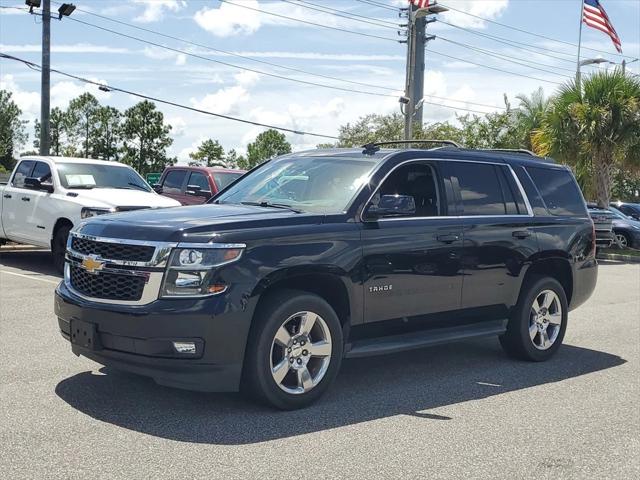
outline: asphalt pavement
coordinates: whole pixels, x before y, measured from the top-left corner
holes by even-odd
[[[53,311],[53,291],[59,280],[52,269],[48,252],[0,250],[0,477],[8,479],[101,479],[218,478],[233,479],[404,478],[613,479],[640,478],[640,265],[602,263],[597,289],[588,303],[571,313],[564,346],[550,362],[535,364],[506,359],[496,339],[484,339],[389,356],[346,360],[335,385],[319,403],[302,411],[278,412],[252,403],[237,394],[210,394],[189,392],[158,386],[149,379],[112,370],[73,355],[68,344],[59,334]]]

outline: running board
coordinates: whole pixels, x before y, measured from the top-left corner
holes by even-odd
[[[508,319],[478,323],[461,327],[445,328],[414,332],[398,335],[359,340],[347,345],[347,350],[344,358],[355,358],[396,353],[402,351],[415,349],[479,337],[500,335],[505,333]]]

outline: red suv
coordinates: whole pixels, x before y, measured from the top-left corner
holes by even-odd
[[[165,169],[158,184],[153,185],[156,192],[179,201],[184,205],[203,204],[210,198],[245,173],[245,170],[235,170],[211,167],[181,166],[172,166]]]

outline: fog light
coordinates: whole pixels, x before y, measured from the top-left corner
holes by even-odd
[[[178,353],[195,354],[196,354],[196,346],[194,342],[173,342],[173,345],[175,349]]]

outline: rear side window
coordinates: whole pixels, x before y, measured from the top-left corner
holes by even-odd
[[[513,212],[516,207],[512,194],[508,200],[510,205],[508,210],[505,200],[501,183],[498,177],[498,172],[493,164],[473,163],[455,162],[450,165],[453,180],[457,179],[462,203],[462,215],[468,216],[489,215],[504,215]]]
[[[170,193],[177,194],[181,193],[182,186],[185,178],[186,172],[185,170],[173,170],[168,172],[164,180],[162,185],[162,189],[163,193]]]
[[[30,176],[33,167],[35,163],[34,161],[22,161],[17,168],[12,180],[12,186],[18,188],[24,188],[24,182],[26,178]]]
[[[539,191],[548,210],[552,215],[563,216],[583,216],[587,215],[585,203],[581,193],[573,177],[569,171],[565,170],[533,167],[526,167],[526,169]]]

